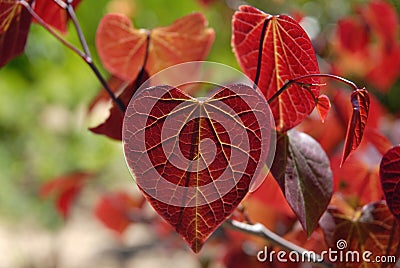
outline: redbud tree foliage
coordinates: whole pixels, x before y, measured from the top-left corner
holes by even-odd
[[[142,195],[138,198],[123,189],[104,194],[93,209],[96,216],[106,227],[123,236],[128,226],[138,223],[153,225],[161,240],[177,233],[194,253],[201,255],[203,246],[227,248],[218,259],[228,267],[294,267],[300,263],[280,263],[274,258],[268,263],[257,262],[256,253],[265,246],[290,251],[312,250],[319,254],[329,248],[338,249],[337,241],[347,241],[343,251],[372,251],[371,260],[378,256],[394,256],[390,263],[370,263],[360,260],[348,263],[317,256],[307,260],[324,267],[393,267],[400,255],[400,148],[391,142],[400,140],[390,136],[397,115],[386,96],[399,85],[400,67],[399,20],[394,5],[382,0],[371,0],[354,7],[355,12],[338,20],[329,51],[317,51],[301,24],[308,19],[301,11],[290,15],[282,14],[276,15],[249,5],[238,6],[232,15],[231,47],[241,71],[251,84],[232,82],[216,86],[201,99],[195,98],[204,92],[195,87],[148,83],[158,73],[180,64],[205,61],[218,33],[209,26],[206,18],[200,11],[185,15],[166,25],[160,25],[151,29],[137,29],[125,13],[107,13],[99,23],[95,38],[96,51],[103,67],[111,74],[106,79],[93,58],[75,10],[81,1],[41,0],[0,0],[0,67],[4,66],[23,53],[32,22],[38,24],[89,65],[88,74],[96,76],[102,89],[87,109],[91,114],[105,103],[110,103],[109,114],[102,123],[90,128],[91,132],[122,142],[127,163]],[[58,211],[66,219],[79,193],[97,176],[84,170],[55,177],[40,188],[39,196],[54,196]],[[188,165],[180,166],[165,146],[172,139],[183,156],[179,161]],[[66,37],[69,21],[77,34],[80,46],[70,43]],[[329,66],[329,74],[320,72],[320,61]],[[163,133],[170,123],[178,132]],[[158,215],[149,217],[147,209],[150,205]],[[254,245],[255,250],[243,249],[248,240]],[[271,151],[273,155],[269,166],[264,163]],[[182,77],[198,70],[186,68]],[[211,1],[200,1],[208,8],[215,3]],[[181,243],[172,243],[170,247],[182,248]],[[343,77],[356,77],[357,84]],[[201,187],[213,185],[211,192]],[[224,174],[228,174],[222,182],[217,180]],[[264,142],[266,131],[271,138]],[[323,60],[329,54],[331,62]],[[244,162],[243,169],[235,169]]]

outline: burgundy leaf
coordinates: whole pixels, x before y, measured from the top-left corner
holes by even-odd
[[[345,161],[351,152],[357,148],[361,142],[368,117],[370,102],[369,94],[367,90],[363,89],[358,89],[352,93],[351,97],[351,101],[353,109],[352,113],[351,118],[348,124],[346,138],[343,153],[341,164],[342,165]]]
[[[319,219],[327,207],[331,198],[333,189],[332,173],[329,160],[319,143],[317,142],[307,134],[292,130],[285,136],[280,137],[277,144],[276,157],[272,166],[271,171],[281,188],[285,196],[287,201],[297,216],[304,229],[310,235],[316,227]]]
[[[26,8],[25,8],[15,0],[0,0],[0,67],[4,66],[11,60],[22,53],[24,50],[32,18],[32,17]],[[28,1],[26,2],[30,3],[33,1]]]
[[[395,217],[400,220],[400,146],[396,146],[391,149],[384,155],[380,165],[380,177],[382,188],[384,192],[387,203],[390,210]]]
[[[201,100],[193,98],[177,88],[169,86],[157,86],[144,89],[134,96],[128,107],[124,121],[123,138],[126,159],[139,187],[155,210],[184,238],[194,252],[198,252],[211,233],[229,217],[251,188],[252,178],[256,178],[262,173],[262,166],[258,163],[265,163],[269,148],[262,145],[270,142],[268,134],[274,134],[273,119],[268,113],[268,107],[265,98],[257,91],[246,85],[237,84],[220,88],[214,91],[212,95]]]
[[[399,257],[400,228],[396,220],[390,213],[389,209],[384,201],[380,201],[368,204],[359,209],[354,209],[342,200],[329,207],[327,211],[321,219],[320,225],[323,230],[327,244],[333,250],[338,251],[337,256],[349,256],[347,263],[343,257],[341,262],[337,257],[337,267],[353,268],[366,267],[376,268],[381,267],[393,267],[394,263]],[[384,263],[389,266],[383,266],[383,263],[375,262],[376,256],[395,256],[395,259],[390,262]],[[370,261],[366,263],[362,257],[365,251],[370,251],[372,254],[365,255]],[[349,259],[357,256],[351,254],[351,252],[359,252],[359,258]]]

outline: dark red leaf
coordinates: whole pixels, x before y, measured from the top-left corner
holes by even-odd
[[[106,68],[114,75],[126,81],[131,81],[135,79],[142,67],[147,52],[148,56],[145,69],[150,76],[167,67],[184,62],[202,60],[206,57],[214,39],[214,31],[207,27],[207,21],[203,15],[199,13],[192,13],[175,21],[172,25],[165,27],[159,27],[152,30],[136,29],[133,26],[129,18],[121,14],[109,14],[104,17],[100,23],[96,37],[96,46],[103,63]]]
[[[140,199],[135,199],[131,197],[128,193],[124,192],[114,192],[106,195],[102,196],[95,208],[95,213],[97,217],[104,225],[120,234],[122,234],[129,225],[134,222],[134,218],[129,215],[134,210],[140,209],[144,202]]]
[[[267,114],[268,108],[265,98],[249,86],[238,84],[219,88],[210,97],[200,100],[192,98],[179,89],[169,86],[158,86],[147,88],[135,94],[127,110],[124,122],[123,136],[124,150],[127,162],[138,185],[155,210],[185,239],[194,252],[199,252],[203,244],[213,231],[229,217],[251,188],[252,179],[261,175],[262,167],[258,163],[265,163],[271,136],[274,132],[272,118]]]
[[[395,217],[400,220],[400,146],[396,146],[389,150],[383,157],[380,167],[380,178],[382,186],[388,206],[390,210]]]
[[[304,75],[320,73],[312,44],[306,33],[296,21],[287,15],[272,16],[250,6],[240,6],[238,11],[233,16],[233,25],[232,46],[236,57],[242,69],[253,81],[258,82],[258,86],[268,100],[288,81]],[[270,104],[278,130],[285,131],[297,125],[307,117],[315,107],[315,99],[319,94],[319,86],[309,86],[312,94],[297,84],[293,84],[290,88],[280,95],[278,99]],[[319,80],[315,78],[308,78],[301,82],[312,85],[318,84]],[[260,73],[256,72],[260,64]]]
[[[315,228],[322,213],[326,210],[332,195],[333,188],[332,173],[329,160],[319,143],[317,142],[307,134],[292,130],[285,135],[281,136],[278,140],[275,159],[271,169],[271,171],[281,188],[285,196],[287,201],[297,216],[305,231],[310,235]]]
[[[375,268],[382,267],[383,263],[375,262],[376,256],[395,256],[395,259],[390,262],[384,263],[392,268],[399,256],[400,229],[396,220],[391,214],[384,200],[366,205],[360,209],[354,209],[342,201],[330,207],[321,219],[320,225],[324,232],[326,241],[329,247],[333,250],[338,251],[337,255],[348,256],[349,261],[339,261],[338,257],[336,263],[338,267],[371,267]],[[371,262],[364,262],[362,253],[370,250],[371,254],[365,255]],[[359,256],[358,260],[351,252],[358,252]],[[354,259],[350,259],[352,255]]]
[[[370,102],[369,93],[364,89],[358,89],[352,93],[351,97],[351,101],[353,109],[351,118],[348,124],[345,143],[343,153],[341,164],[342,166],[345,161],[351,152],[357,148],[361,142],[368,117]]]
[[[316,108],[320,116],[322,122],[324,122],[330,110],[331,106],[331,104],[329,98],[325,95],[320,95],[317,99]]]
[[[39,16],[41,18],[48,24],[63,33],[66,33],[67,29],[67,24],[69,17],[67,11],[59,6],[54,0],[35,0],[34,10]],[[71,4],[75,9],[82,0],[74,0]],[[65,0],[62,2],[66,2]]]
[[[4,66],[11,60],[22,53],[24,50],[31,22],[32,17],[26,9],[15,0],[0,0],[0,67]],[[28,1],[26,2],[30,3],[33,1]]]
[[[108,118],[101,124],[96,127],[90,128],[89,130],[97,134],[102,134],[107,136],[110,138],[117,140],[122,140],[122,129],[124,114],[114,102],[113,102],[110,110],[110,114]],[[135,81],[128,85],[124,90],[118,97],[127,108],[129,102],[136,91],[141,84],[149,78],[146,72],[139,78],[141,81]]]
[[[65,218],[69,215],[71,205],[74,201],[80,192],[86,180],[92,176],[92,174],[81,172],[77,172],[55,178],[48,182],[43,185],[40,190],[40,196],[45,197],[52,195],[56,196],[57,208],[60,214]]]

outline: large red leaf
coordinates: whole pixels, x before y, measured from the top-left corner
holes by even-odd
[[[304,75],[319,73],[318,63],[310,40],[305,32],[295,20],[286,15],[272,16],[250,6],[240,6],[239,11],[234,14],[233,25],[232,46],[236,57],[242,69],[251,79],[257,83],[259,88],[269,100],[287,81]],[[297,84],[293,84],[290,88],[280,95],[278,99],[270,104],[278,130],[285,131],[297,125],[307,117],[315,107],[315,99],[319,94],[319,86],[310,86],[311,93]],[[318,84],[318,78],[309,78],[302,81],[306,84]]]
[[[400,255],[399,247],[400,239],[400,229],[396,220],[390,213],[384,201],[375,202],[355,210],[342,201],[331,206],[321,219],[320,225],[324,232],[326,241],[329,247],[337,252],[335,264],[339,267],[384,267],[382,264],[389,265],[385,267],[392,267],[398,259]],[[374,258],[384,256],[387,261],[385,264]],[[395,256],[390,261],[389,256]],[[342,256],[342,261],[337,257]],[[368,250],[370,253],[365,254]]]
[[[142,67],[146,57],[146,53],[148,53],[145,69],[150,76],[167,67],[184,62],[202,60],[206,57],[214,39],[214,30],[207,28],[207,21],[203,15],[199,13],[192,13],[175,21],[171,26],[155,28],[151,31],[142,29],[135,29],[132,24],[129,18],[121,14],[109,14],[104,17],[100,23],[96,37],[96,45],[100,56],[105,67],[113,74],[126,81],[131,81],[135,79]]]
[[[56,200],[57,209],[65,219],[69,214],[71,205],[76,198],[80,192],[86,180],[93,175],[88,173],[82,172],[76,172],[69,174],[65,175],[55,178],[41,186],[40,194],[42,197],[46,197],[52,195],[56,196]]]
[[[32,18],[28,11],[21,5],[15,0],[0,0],[0,68],[6,64],[11,60],[22,53],[24,50]],[[33,1],[28,1],[26,2],[30,3]]]
[[[341,164],[342,165],[345,161],[351,152],[357,148],[361,142],[368,117],[370,102],[369,93],[364,89],[358,89],[352,93],[351,97],[351,101],[353,109],[352,113],[351,118],[348,124],[346,138],[343,153]]]
[[[382,186],[386,199],[389,208],[392,213],[396,218],[400,220],[400,146],[396,146],[391,149],[384,155],[380,165],[380,178]]]
[[[278,140],[276,155],[272,166],[271,171],[281,188],[285,196],[287,201],[297,216],[305,231],[310,235],[315,228],[319,219],[327,207],[331,198],[333,189],[332,172],[330,168],[329,160],[325,153],[319,144],[307,134],[293,130],[291,130],[286,135],[282,135]]]
[[[39,16],[41,18],[48,24],[55,28],[64,33],[67,31],[67,24],[69,17],[67,11],[59,6],[54,0],[35,0],[34,10]],[[75,9],[82,0],[74,0],[71,4]],[[65,0],[62,2],[66,2]]]
[[[252,186],[252,179],[259,176],[268,154],[270,139],[274,133],[272,116],[268,114],[269,109],[265,98],[249,86],[239,84],[220,88],[207,98],[195,99],[178,89],[170,86],[158,86],[147,88],[136,93],[129,104],[124,121],[123,135],[124,149],[127,162],[138,185],[155,210],[174,227],[190,246],[194,252],[198,252],[207,238],[233,212]]]

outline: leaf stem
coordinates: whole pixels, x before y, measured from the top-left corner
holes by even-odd
[[[224,225],[232,229],[260,237],[268,241],[277,246],[281,247],[287,251],[296,252],[301,255],[304,254],[304,256],[309,256],[310,260],[316,265],[326,268],[334,268],[333,264],[327,262],[323,260],[321,256],[316,254],[314,255],[308,253],[309,251],[292,243],[278,235],[273,232],[260,223],[250,224],[230,219],[229,219],[224,222]]]
[[[253,88],[256,89],[258,85],[261,72],[262,56],[263,53],[262,53],[264,42],[266,31],[269,21],[272,16],[267,16],[269,17],[265,18],[262,29],[260,38],[259,47],[258,52],[259,50],[257,62],[256,76],[255,76]]]
[[[92,70],[99,81],[107,92],[111,98],[121,111],[123,114],[125,111],[125,106],[119,98],[117,98],[109,87],[106,81],[92,60],[89,48],[85,39],[72,5],[72,0],[68,0],[66,4],[62,4],[59,0],[54,0],[59,6],[67,11],[69,16],[73,22],[75,28],[78,34],[79,39],[82,46],[85,52],[83,52],[77,48],[71,43],[66,40],[50,26],[36,13],[28,2],[24,0],[19,0],[18,3],[22,5],[43,28],[44,28],[59,41],[64,45],[83,59],[89,66]]]
[[[353,82],[342,77],[336,75],[328,74],[307,74],[309,75],[304,75],[290,80],[283,85],[268,101],[268,104],[270,104],[276,99],[286,90],[294,83],[298,83],[302,80],[308,78],[314,78],[318,77],[329,78],[335,80],[336,80],[345,84],[352,88],[355,92],[358,88],[357,85]]]

